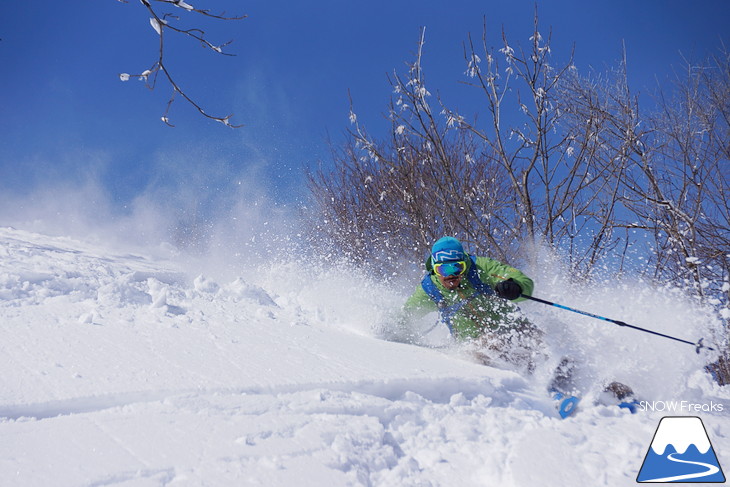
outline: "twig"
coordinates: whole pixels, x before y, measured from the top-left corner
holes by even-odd
[[[201,114],[205,117],[233,128],[238,128],[244,126],[231,124],[230,120],[233,115],[223,116],[210,115],[193,99],[185,92],[175,80],[165,64],[164,59],[165,50],[164,45],[164,34],[166,29],[192,38],[198,41],[204,46],[222,55],[229,56],[234,56],[234,54],[223,52],[223,48],[229,45],[232,41],[217,45],[210,42],[205,38],[205,31],[198,28],[184,29],[179,28],[169,23],[168,19],[180,20],[175,15],[168,13],[159,15],[149,0],[140,0],[151,15],[150,23],[159,36],[159,55],[157,60],[151,68],[139,74],[132,75],[125,73],[120,74],[120,80],[127,81],[131,77],[135,77],[145,82],[146,86],[151,90],[155,87],[158,73],[162,72],[172,87],[172,93],[161,120],[169,126],[174,127],[170,122],[168,115],[175,97],[178,93]],[[222,20],[240,20],[246,18],[246,15],[238,16],[228,16],[224,13],[214,14],[207,10],[195,8],[183,0],[151,0],[159,3],[168,4],[189,12],[194,12],[207,17]],[[123,3],[128,3],[128,0],[117,0]]]

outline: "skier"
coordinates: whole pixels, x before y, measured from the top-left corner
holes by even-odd
[[[501,362],[518,366],[525,366],[530,372],[534,368],[536,356],[540,354],[542,332],[527,320],[513,303],[523,301],[522,294],[531,295],[534,285],[532,280],[519,270],[490,258],[470,256],[456,238],[447,236],[436,241],[425,264],[426,274],[421,283],[403,307],[406,321],[412,321],[438,310],[442,321],[449,329],[454,339],[471,345],[477,358],[487,365],[497,365]]]
[[[455,339],[467,344],[475,358],[486,365],[522,369],[529,373],[533,372],[538,362],[544,362],[548,358],[542,338],[544,333],[527,319],[513,303],[524,301],[523,295],[532,296],[534,282],[518,269],[486,257],[475,257],[466,253],[460,241],[448,236],[435,241],[425,264],[426,274],[417,289],[407,300],[403,307],[406,321],[412,321],[435,311],[439,312],[441,320],[448,328]],[[579,399],[572,395],[574,388],[573,379],[575,364],[571,358],[563,357],[558,364],[547,389],[559,402],[559,412],[562,417],[570,416]],[[605,386],[604,391],[621,402],[620,406],[635,411],[636,405],[631,388],[615,380]]]

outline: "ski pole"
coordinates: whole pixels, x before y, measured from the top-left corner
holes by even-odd
[[[700,349],[704,348],[711,351],[715,351],[715,349],[703,344],[703,337],[696,343],[692,342],[668,335],[629,324],[622,321],[612,319],[591,313],[572,308],[556,303],[524,294],[521,294],[521,297],[569,311],[609,322],[617,325],[631,328],[658,336],[663,337],[694,346],[698,355],[700,353]]]

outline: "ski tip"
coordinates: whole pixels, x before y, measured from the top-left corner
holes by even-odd
[[[631,414],[635,414],[639,411],[638,410],[640,404],[639,401],[635,400],[630,400],[632,401],[624,401],[619,403],[618,406],[620,408],[629,410]]]
[[[553,397],[559,401],[558,408],[558,412],[562,420],[571,416],[575,411],[580,400],[580,398],[573,396],[564,396],[558,393]]]

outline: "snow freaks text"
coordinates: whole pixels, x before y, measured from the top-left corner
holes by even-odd
[[[679,413],[717,412],[722,412],[725,406],[721,403],[716,403],[712,401],[709,403],[695,403],[684,400],[681,401],[675,400],[669,401],[639,401],[639,409],[642,411],[651,411]]]

